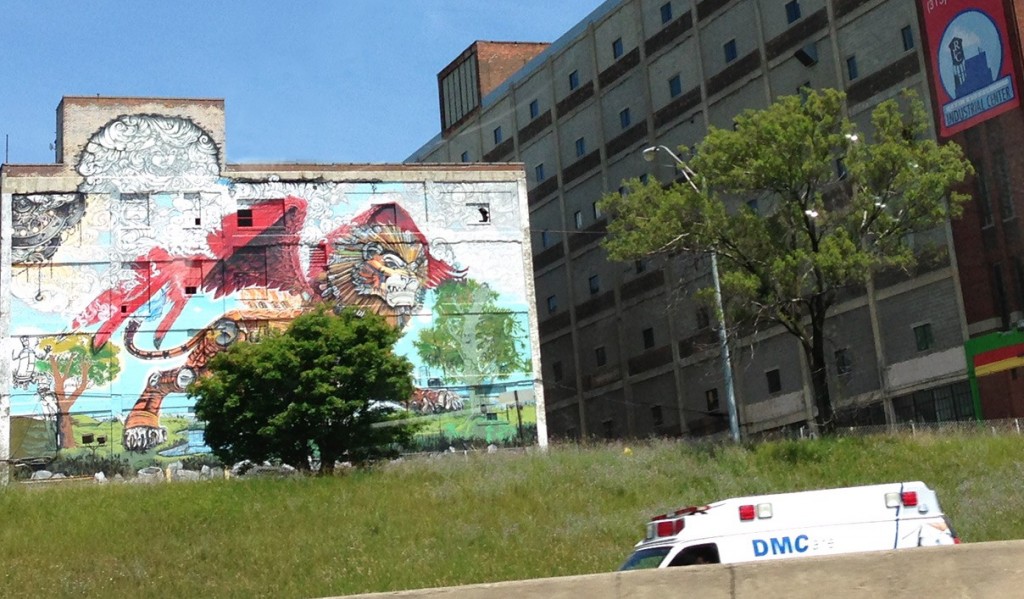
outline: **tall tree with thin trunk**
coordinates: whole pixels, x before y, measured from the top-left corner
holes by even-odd
[[[879,270],[913,268],[923,248],[913,246],[912,233],[932,230],[959,215],[966,196],[954,190],[973,170],[956,143],[938,144],[929,137],[927,113],[919,100],[908,92],[897,100],[884,101],[873,110],[871,132],[859,132],[845,114],[845,96],[836,90],[806,90],[802,96],[783,97],[765,110],[747,111],[735,119],[735,130],[712,128],[689,163],[696,190],[684,180],[665,186],[658,182],[627,181],[628,193],[606,195],[599,207],[610,215],[609,234],[604,244],[612,258],[622,260],[657,254],[718,252],[723,288],[730,315],[742,315],[779,325],[798,339],[809,364],[819,427],[827,433],[833,425],[833,410],[827,374],[825,320],[843,288],[862,285]]]

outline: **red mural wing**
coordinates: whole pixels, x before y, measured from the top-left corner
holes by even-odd
[[[171,305],[171,313],[176,317],[183,307],[183,290],[170,284],[185,278],[184,261],[177,261],[162,248],[154,248],[144,256],[140,256],[132,263],[136,274],[131,280],[100,294],[72,321],[72,328],[76,330],[103,321],[93,339],[93,346],[97,348],[102,347],[109,339],[111,335],[124,321],[138,313],[143,307],[148,305],[160,291],[167,287],[167,300]],[[167,324],[166,316],[161,324]]]
[[[245,288],[256,287],[311,294],[312,290],[304,274],[299,257],[300,234],[306,215],[306,202],[300,198],[289,196],[281,200],[270,200],[239,211],[238,215],[227,216],[222,223],[222,231],[209,235],[208,242],[219,263],[204,279],[203,288],[218,298]]]
[[[156,339],[157,345],[182,311],[190,296],[184,289],[192,268],[189,263],[202,262],[210,264],[201,281],[202,289],[218,298],[246,288],[256,287],[311,294],[312,290],[303,272],[298,253],[300,234],[306,215],[306,201],[289,195],[284,199],[263,201],[223,218],[220,230],[207,236],[211,255],[172,256],[162,248],[155,248],[135,261],[140,267],[140,276],[130,283],[105,291],[95,298],[71,324],[75,330],[103,321],[93,340],[94,347],[101,347],[119,327],[162,291],[166,292],[167,311],[159,324]]]

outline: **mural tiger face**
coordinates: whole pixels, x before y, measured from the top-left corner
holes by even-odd
[[[329,261],[321,288],[322,298],[334,301],[342,306],[369,309],[386,317],[393,325],[404,326],[414,312],[422,306],[428,282],[428,262],[426,247],[414,234],[392,225],[375,225],[354,228],[348,235],[335,241],[333,253]]]

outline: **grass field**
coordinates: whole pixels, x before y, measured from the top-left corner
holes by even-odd
[[[154,485],[14,486],[0,492],[0,509],[5,521],[0,530],[0,596],[91,597],[308,597],[610,571],[625,558],[650,515],[736,495],[921,479],[934,487],[964,542],[1024,538],[1024,494],[1019,491],[1024,474],[1024,436],[919,435],[905,438],[880,437],[768,443],[752,447],[692,446],[663,441],[624,446],[556,446],[545,452],[476,454],[414,459],[340,477],[279,480],[240,480]]]

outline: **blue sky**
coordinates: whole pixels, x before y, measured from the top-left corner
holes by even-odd
[[[56,108],[62,96],[78,95],[224,98],[226,105],[228,162],[400,162],[439,132],[436,74],[475,40],[552,42],[601,4],[601,0],[168,0],[0,0],[0,72],[5,80],[0,93],[0,145],[8,135],[10,164],[52,163]]]

